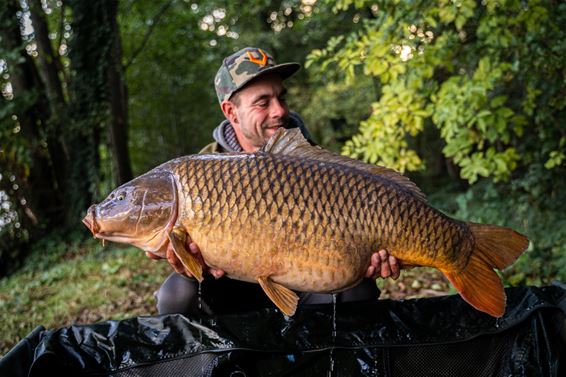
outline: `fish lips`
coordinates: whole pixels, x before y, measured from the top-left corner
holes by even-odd
[[[99,227],[95,219],[95,211],[96,205],[91,205],[87,211],[87,212],[86,216],[82,219],[83,224],[91,231],[94,237],[96,237],[99,231]]]

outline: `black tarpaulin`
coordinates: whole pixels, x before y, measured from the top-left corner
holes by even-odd
[[[502,318],[496,319],[473,309],[458,296],[396,301],[384,300],[368,303],[348,303],[337,305],[316,305],[300,308],[292,318],[286,318],[279,311],[270,309],[234,315],[208,316],[188,319],[181,315],[142,317],[75,326],[33,333],[0,362],[0,375],[41,376],[49,373],[82,376],[321,376],[564,376],[565,339],[562,334],[565,315],[560,306],[566,305],[566,290],[557,286],[541,288],[523,287],[505,289],[508,295],[507,310]]]

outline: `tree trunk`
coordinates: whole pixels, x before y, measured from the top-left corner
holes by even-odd
[[[106,21],[107,15],[108,0],[98,1],[69,0],[66,4],[71,8],[73,17],[71,27],[74,35],[69,42],[69,58],[73,77],[69,90],[69,118],[70,122],[66,135],[70,155],[68,184],[70,188],[68,194],[67,219],[70,225],[77,225],[95,197],[99,181],[99,157],[100,131],[108,122],[107,111],[108,107],[107,78],[108,52],[111,47],[111,32]]]
[[[118,24],[116,19],[118,2],[115,0],[111,0],[108,5],[108,22],[111,29],[112,45],[109,53],[108,72],[108,86],[111,115],[111,121],[109,125],[109,130],[111,149],[114,166],[114,176],[115,182],[120,185],[133,179],[128,147],[128,122],[127,99],[127,88],[124,81],[124,70],[121,62],[122,54],[121,42]]]
[[[49,119],[50,111],[44,87],[32,58],[26,53],[21,35],[19,22],[16,15],[19,10],[17,0],[4,2],[0,7],[0,29],[3,45],[8,51],[18,51],[17,55],[9,54],[7,60],[14,99],[19,102],[16,113],[21,132],[30,147],[31,160],[28,174],[20,169],[12,172],[15,176],[21,192],[16,195],[20,200],[15,201],[22,213],[27,214],[34,226],[38,220],[50,225],[56,225],[61,223],[63,219],[62,194],[58,191],[55,175],[48,148],[46,148],[45,129]],[[30,97],[30,93],[36,93],[31,103],[25,103],[25,99]],[[13,60],[8,58],[14,56]]]
[[[38,63],[39,72],[45,87],[50,110],[50,119],[49,126],[46,132],[46,140],[54,170],[57,186],[63,189],[65,182],[68,157],[62,135],[61,124],[66,123],[66,106],[60,77],[61,73],[58,68],[62,66],[57,64],[58,58],[54,53],[51,43],[48,36],[49,32],[43,13],[40,0],[28,0],[35,39],[38,47]]]
[[[35,39],[38,49],[39,69],[46,88],[47,94],[51,105],[52,113],[56,113],[61,110],[64,105],[64,101],[63,92],[56,61],[59,58],[55,56],[50,40],[48,36],[49,32],[45,19],[43,15],[43,11],[40,0],[27,0],[30,8],[30,13]]]

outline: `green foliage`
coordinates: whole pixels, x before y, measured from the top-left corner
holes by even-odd
[[[334,86],[376,83],[376,99],[372,100],[372,114],[360,122],[359,131],[342,147],[345,154],[405,171],[421,170],[414,178],[423,183],[432,204],[461,219],[509,226],[527,234],[532,242],[529,251],[512,267],[503,273],[507,283],[548,283],[553,279],[566,279],[566,245],[564,216],[566,199],[560,188],[564,186],[566,136],[563,126],[566,120],[566,68],[563,57],[566,53],[564,25],[566,21],[566,4],[558,2],[528,1],[479,2],[475,1],[382,1],[345,0],[327,3],[339,15],[348,12],[357,14],[363,27],[352,26],[350,32],[337,34],[329,38],[324,48],[314,49],[306,60],[311,73],[321,81],[332,76]],[[446,174],[453,171],[472,185],[467,189],[457,185],[446,187]],[[350,95],[360,98],[357,92],[351,90]],[[435,151],[443,153],[441,158],[435,157]]]
[[[496,224],[513,228],[528,236],[531,243],[528,250],[510,267],[503,272],[505,282],[512,285],[525,284],[548,285],[554,280],[566,281],[566,216],[566,194],[560,190],[551,191],[547,196],[535,197],[527,193],[517,191],[512,188],[494,184],[485,179],[463,193],[457,194],[449,190],[440,191],[429,198],[432,203],[457,218],[475,222]],[[535,168],[529,172],[527,180],[536,185],[533,181],[541,177]]]
[[[529,235],[533,247],[504,275],[507,283],[547,283],[554,278],[565,280],[565,196],[560,190],[566,182],[565,125],[566,91],[564,80],[566,5],[560,2],[506,0],[502,1],[346,0],[317,2],[256,0],[246,3],[215,1],[206,2],[127,0],[118,3],[125,73],[129,92],[130,152],[136,176],[170,158],[196,152],[211,140],[211,131],[222,119],[211,81],[223,57],[235,50],[252,44],[272,51],[278,61],[298,61],[306,67],[286,82],[291,109],[300,112],[319,144],[362,159],[410,172],[428,193],[432,204],[459,218],[510,226]],[[53,11],[47,18],[54,48],[63,52],[61,76],[69,108],[42,125],[40,137],[34,139],[22,133],[12,113],[30,113],[41,93],[35,90],[9,100],[5,94],[0,109],[0,199],[0,219],[10,218],[10,226],[0,227],[0,259],[3,265],[22,249],[18,242],[7,244],[6,240],[28,239],[24,228],[16,227],[24,211],[13,212],[19,198],[11,176],[29,177],[35,156],[46,155],[46,135],[58,121],[73,157],[71,190],[104,196],[114,187],[109,136],[105,131],[109,113],[103,85],[111,29],[96,24],[87,2],[75,0],[56,6],[57,2],[47,0]],[[152,303],[150,295],[165,274],[152,274],[154,266],[168,267],[165,263],[155,264],[137,250],[104,249],[79,240],[87,231],[77,222],[78,236],[56,233],[38,242],[23,268],[0,282],[0,308],[5,314],[3,348],[39,324],[56,327],[76,321],[94,321],[113,317],[149,313],[154,309],[134,310],[127,304],[136,295]],[[76,202],[75,214],[86,209],[89,198],[65,196],[65,206]],[[16,61],[22,57],[12,50],[0,50],[1,60]],[[0,78],[0,87],[7,88],[9,68]],[[92,314],[95,308],[101,308],[97,317]],[[96,49],[96,59],[87,49]],[[100,11],[102,2],[91,7]],[[466,183],[455,180],[458,173]]]
[[[0,353],[4,354],[20,340],[37,326],[42,325],[49,329],[80,323],[91,323],[102,320],[127,318],[138,315],[156,314],[155,301],[152,295],[172,269],[165,261],[159,262],[148,259],[141,250],[132,248],[103,247],[94,240],[82,241],[75,236],[61,235],[54,235],[43,240],[35,246],[25,266],[16,273],[6,278],[0,280],[0,309],[3,314],[3,320],[0,326]]]
[[[544,165],[546,169],[550,169],[549,170],[562,165],[566,157],[564,151],[566,147],[566,137],[561,137],[559,144],[559,149],[551,151],[549,154],[549,158]]]
[[[159,2],[122,2],[119,17],[122,33],[124,61],[129,92],[130,136],[130,149],[135,175],[140,174],[171,158],[197,152],[212,140],[212,130],[223,120],[214,90],[213,79],[223,57],[232,52],[232,39],[201,28],[201,20],[216,9],[214,3],[193,5],[189,2],[177,1]],[[225,23],[225,19],[217,18],[216,27]],[[216,46],[211,46],[211,40],[216,42]]]
[[[302,88],[294,86],[290,88],[289,93],[290,101],[297,104],[292,107],[299,112],[316,142],[330,149],[338,151],[345,141],[351,138],[359,123],[369,116],[371,109],[371,98],[374,98],[374,86],[360,80],[349,85],[342,82],[330,83],[321,87],[313,87],[308,91],[309,99],[303,97],[301,92]],[[360,94],[359,96],[350,95],[351,91]],[[300,102],[304,99],[308,105]]]
[[[9,203],[9,212],[16,214],[17,219],[9,224],[0,224],[0,243],[3,247],[0,253],[3,267],[13,264],[26,253],[28,238],[32,243],[50,230],[76,226],[91,201],[98,184],[100,128],[108,123],[107,71],[110,63],[108,58],[113,34],[109,24],[109,2],[43,2],[44,6],[35,8],[37,17],[32,25],[26,25],[26,16],[30,11],[30,2],[10,2],[0,7],[2,22],[0,29],[1,40],[0,59],[2,66],[2,105],[0,112],[0,189],[5,195],[5,203]],[[50,43],[53,50],[70,56],[59,61],[59,53],[52,56],[40,47],[41,35]],[[34,22],[44,18],[48,27],[46,31]]]
[[[384,164],[402,171],[422,168],[422,160],[406,141],[408,135],[413,137],[421,133],[424,127],[432,124],[438,127],[445,144],[443,154],[460,167],[460,176],[472,183],[483,177],[490,177],[495,181],[507,181],[515,171],[523,171],[530,163],[544,161],[547,169],[564,169],[564,135],[560,125],[566,120],[564,79],[566,72],[563,56],[566,52],[565,32],[561,26],[566,22],[566,3],[531,1],[527,3],[516,0],[479,3],[473,0],[428,2],[420,1],[371,2],[344,0],[335,4],[334,11],[343,11],[353,6],[363,16],[365,9],[372,9],[363,19],[364,29],[330,38],[325,48],[312,51],[306,64],[320,70],[333,70],[340,73],[346,82],[361,79],[360,75],[376,77],[381,86],[381,94],[373,106],[372,115],[360,125],[359,133],[346,144],[342,152],[371,162]]]

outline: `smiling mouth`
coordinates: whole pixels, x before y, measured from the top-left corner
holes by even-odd
[[[284,127],[286,122],[279,121],[279,122],[275,124],[271,124],[267,123],[268,124],[264,124],[261,126],[265,129],[277,129],[283,127]]]
[[[277,131],[278,129],[283,127],[282,125],[280,126],[270,126],[265,128],[265,130]]]

